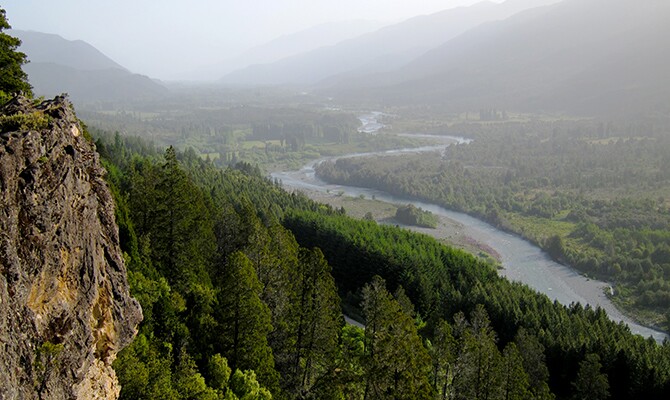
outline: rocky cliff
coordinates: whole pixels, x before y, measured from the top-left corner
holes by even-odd
[[[61,96],[36,104],[22,97],[16,98],[0,110],[0,399],[98,399],[118,398],[119,386],[111,364],[119,350],[131,341],[142,316],[139,304],[130,296],[114,213],[114,202],[103,178],[105,172],[91,143],[84,138],[82,129],[68,100]]]

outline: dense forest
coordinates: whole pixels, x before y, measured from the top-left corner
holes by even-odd
[[[178,149],[192,149],[198,155],[208,158],[216,165],[222,167],[243,162],[258,165],[267,170],[280,166],[280,169],[293,168],[297,169],[309,161],[320,157],[353,152],[396,148],[420,145],[430,141],[424,139],[410,138],[393,135],[367,135],[357,131],[360,123],[353,112],[329,108],[322,104],[290,103],[282,106],[257,98],[250,99],[239,93],[232,93],[230,99],[222,103],[213,99],[206,98],[190,99],[186,94],[176,102],[137,104],[132,112],[114,105],[100,105],[101,109],[78,110],[78,115],[88,123],[100,129],[120,132],[125,136],[139,136],[151,139],[156,145],[164,147],[173,146]],[[226,91],[222,93],[216,92],[219,97],[229,95]]]
[[[670,237],[670,207],[667,202],[670,179],[670,140],[661,125],[602,123],[591,121],[540,122],[467,124],[443,128],[448,132],[464,134],[475,139],[471,144],[448,147],[442,153],[389,157],[341,159],[334,163],[322,163],[317,171],[320,177],[333,182],[375,188],[402,196],[421,199],[472,214],[533,241],[542,247],[555,259],[577,268],[584,273],[616,283],[616,302],[649,323],[668,327],[670,300]]]
[[[251,105],[229,104],[219,104],[211,109],[200,104],[191,104],[185,98],[183,102],[172,104],[145,104],[132,111],[120,110],[88,110],[80,113],[90,124],[106,129],[121,130],[127,134],[150,135],[155,142],[166,147],[170,145],[181,148],[191,147],[199,154],[208,155],[214,162],[224,165],[244,160],[264,162],[294,157],[296,152],[304,151],[307,144],[330,143],[347,144],[357,133],[358,121],[353,114],[339,111],[293,107],[278,107],[256,102]]]
[[[170,147],[162,154],[142,140],[94,132],[117,203],[117,216],[132,292],[144,309],[144,318],[135,342],[121,352],[114,365],[122,385],[122,398],[268,399],[273,398],[419,399],[442,398],[538,399],[565,398],[666,398],[670,391],[670,344],[661,345],[631,334],[626,326],[609,321],[605,313],[578,305],[562,306],[520,284],[502,280],[491,266],[466,253],[443,246],[431,238],[370,221],[354,220],[335,209],[312,202],[301,195],[287,193],[247,163],[221,170],[192,151],[178,152]],[[363,329],[343,323],[342,309],[365,324]]]

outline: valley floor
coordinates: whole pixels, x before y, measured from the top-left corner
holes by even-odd
[[[445,244],[464,250],[498,266],[501,275],[511,280],[519,280],[521,268],[513,266],[506,268],[502,266],[502,256],[491,246],[472,236],[463,224],[447,216],[435,214],[439,221],[437,228],[425,228],[400,224],[394,218],[397,206],[381,200],[347,196],[340,193],[336,193],[300,188],[299,190],[311,199],[321,203],[327,204],[337,209],[344,208],[347,214],[356,218],[372,218],[380,224],[396,225],[410,230],[430,236]],[[563,271],[556,272],[564,283],[586,303],[603,308],[613,319],[626,321],[633,332],[645,336],[652,335],[659,343],[667,338],[667,334],[657,331],[658,327],[650,327],[616,303],[608,296],[613,288],[609,284],[585,278],[575,270],[566,267]],[[549,291],[561,289],[548,287]],[[545,293],[551,297],[551,293]]]

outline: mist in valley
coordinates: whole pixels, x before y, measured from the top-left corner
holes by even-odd
[[[478,0],[385,1],[250,1],[233,5],[220,2],[88,2],[71,0],[46,5],[32,0],[5,6],[8,17],[29,61],[24,67],[37,96],[52,97],[66,91],[95,140],[101,157],[116,161],[118,171],[129,166],[114,153],[136,151],[149,159],[169,147],[195,182],[212,172],[219,191],[232,185],[211,171],[253,176],[271,187],[263,196],[281,188],[293,194],[281,199],[283,209],[264,197],[252,206],[265,209],[252,219],[254,229],[291,229],[301,247],[319,246],[318,239],[337,237],[342,243],[326,243],[323,256],[331,263],[345,315],[365,324],[362,287],[376,274],[357,268],[341,249],[352,244],[373,243],[354,254],[367,261],[387,255],[390,269],[412,251],[401,236],[412,231],[473,255],[478,267],[522,285],[572,317],[586,314],[620,323],[620,328],[662,344],[670,330],[670,4],[665,0]],[[405,285],[418,311],[412,315],[419,329],[435,329],[440,307],[448,307],[447,318],[473,328],[449,304],[467,305],[475,316],[475,305],[484,303],[500,333],[499,347],[514,339],[518,326],[502,332],[508,309],[530,311],[511,300],[500,306],[491,291],[460,282],[468,292],[430,297],[443,289],[427,288],[438,273],[419,263],[415,269],[384,270],[393,284]],[[608,360],[586,334],[547,333],[542,343],[554,351],[550,360],[551,389],[561,400],[574,394],[577,365],[598,352],[608,374],[630,361],[622,349]],[[332,221],[351,215],[369,236],[393,226],[401,228],[397,246],[381,232],[368,241],[336,234],[350,228]],[[252,202],[231,195],[231,220],[242,226]],[[522,320],[519,325],[557,331],[562,324]],[[612,398],[626,398],[625,383],[609,380]],[[649,397],[667,394],[670,371]],[[571,373],[556,365],[570,348]],[[666,343],[658,365],[668,365]],[[140,163],[128,175],[148,173]],[[277,367],[293,371],[278,355]],[[322,206],[304,206],[309,198]],[[573,328],[590,326],[581,319]],[[564,337],[580,337],[567,345]]]

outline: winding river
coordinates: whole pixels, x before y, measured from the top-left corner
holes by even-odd
[[[669,337],[664,333],[638,324],[620,312],[606,295],[605,291],[613,290],[607,283],[587,278],[581,275],[573,269],[555,262],[537,246],[519,237],[500,230],[487,223],[466,214],[452,211],[437,205],[395,196],[373,189],[330,184],[321,180],[315,176],[314,166],[324,161],[345,158],[379,155],[397,155],[425,152],[443,151],[446,146],[456,143],[466,144],[471,141],[465,138],[449,136],[432,136],[438,140],[445,140],[442,144],[438,145],[370,153],[360,153],[337,157],[329,157],[310,162],[297,171],[271,173],[272,178],[280,180],[286,189],[338,193],[353,197],[363,196],[398,205],[413,204],[440,216],[448,218],[456,222],[464,234],[494,249],[500,256],[502,267],[500,274],[512,280],[521,282],[559,302],[566,304],[577,302],[603,308],[612,320],[625,322],[630,328],[632,332],[647,337],[652,336],[658,343]]]

